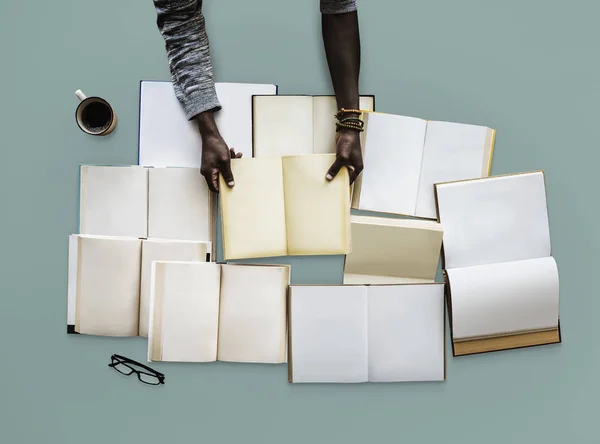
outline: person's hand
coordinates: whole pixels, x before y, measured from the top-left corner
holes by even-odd
[[[332,180],[343,166],[348,169],[350,178],[350,184],[352,184],[363,170],[363,162],[360,141],[360,133],[354,129],[341,128],[336,134],[336,159],[328,171],[326,176],[327,180]]]
[[[229,148],[221,136],[219,134],[203,137],[201,165],[200,173],[204,176],[210,190],[217,193],[219,192],[219,174],[221,174],[226,184],[230,187],[235,186],[234,178],[231,169],[230,161],[234,158],[242,158],[242,153],[235,153],[233,148]]]
[[[231,158],[242,158],[242,153],[235,153],[234,149],[228,147],[219,132],[214,118],[213,111],[209,110],[201,113],[196,116],[196,120],[198,124],[202,140],[202,151],[200,172],[204,177],[210,190],[216,193],[219,193],[219,175],[221,174],[226,184],[232,188],[235,184],[230,164]]]

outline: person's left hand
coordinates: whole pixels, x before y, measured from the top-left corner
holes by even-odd
[[[360,141],[360,133],[354,129],[341,128],[336,134],[336,159],[328,171],[326,176],[327,180],[332,180],[343,166],[348,169],[350,178],[350,184],[352,184],[363,170],[363,162]]]

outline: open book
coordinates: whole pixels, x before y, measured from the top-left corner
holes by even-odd
[[[362,135],[363,160],[367,167],[358,178],[354,187],[352,207],[356,209],[434,219],[436,215],[433,187],[434,183],[476,178],[489,176],[492,160],[495,131],[486,127],[458,123],[429,121],[418,118],[380,113],[364,113],[365,129]]]
[[[307,154],[313,154],[336,153],[335,135],[336,131],[336,122],[335,115],[338,111],[335,96],[312,96],[290,95],[266,96],[255,95],[253,99],[253,148],[255,157],[272,156],[289,156]],[[360,96],[360,109],[374,111],[374,96]]]
[[[327,181],[325,176],[336,155],[334,154],[244,159],[232,159],[231,166],[236,185],[231,189],[220,179],[220,208],[222,220],[222,234],[225,260],[293,255],[323,255],[344,254],[350,252],[350,191],[348,171],[344,167],[332,181]]]
[[[183,108],[177,99],[171,81],[141,81],[140,88],[139,147],[139,165],[161,167],[170,166],[199,168],[201,163],[201,150],[202,142],[196,122],[188,120]],[[256,94],[267,95],[277,95],[277,86],[270,84],[216,83],[215,87],[222,109],[215,113],[215,120],[222,136],[227,144],[245,157],[252,157],[252,96]]]
[[[289,266],[249,265],[156,261],[153,266],[152,295],[148,349],[148,361],[208,362],[217,361],[264,363],[286,363],[286,299],[290,276]]]
[[[344,271],[344,284],[424,283],[429,282],[434,282],[439,261],[443,232],[441,225],[433,221],[413,220],[351,215],[352,252],[346,255]]]
[[[544,175],[542,171],[507,175],[482,179],[436,184],[436,191],[439,219],[444,227],[444,250],[443,265],[449,289],[449,306],[454,354],[461,355],[560,342],[559,319],[559,277],[556,262],[552,257]]]
[[[68,332],[104,336],[146,336],[148,331],[150,296],[151,265],[156,260],[209,261],[211,246],[209,242],[162,240],[142,240],[133,238],[81,235],[70,235],[69,240],[67,320]]]
[[[300,383],[344,383],[422,381],[440,381],[445,379],[445,343],[444,284],[420,284],[356,286],[290,286],[289,307],[289,381]]]
[[[80,234],[143,238],[158,238],[184,240],[207,241],[212,242],[215,236],[216,224],[216,200],[210,192],[203,177],[197,168],[146,168],[139,166],[92,166],[82,165],[80,169]]]

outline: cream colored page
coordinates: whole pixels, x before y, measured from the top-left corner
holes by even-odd
[[[446,182],[481,177],[488,128],[480,126],[446,122],[432,122],[427,123],[427,129],[415,216],[434,219],[437,217],[434,194],[434,183]]]
[[[380,218],[353,215],[351,220],[352,238],[352,252],[346,256],[345,267],[345,274],[352,275],[372,275],[393,278],[405,278],[431,280],[435,278],[438,266],[443,234],[440,224],[433,222],[422,223],[418,226],[429,226],[429,228],[417,228],[417,224],[410,220],[402,221],[398,220],[392,221]]]
[[[555,328],[558,326],[559,306],[559,277],[555,260],[551,257],[452,269],[446,271],[449,277],[452,305],[453,339],[457,340]]]
[[[423,150],[426,128],[426,121],[421,119],[389,114],[371,113],[366,115],[363,153],[363,160],[366,167],[362,173],[359,209],[393,214],[414,215],[416,207]]]
[[[369,355],[369,381],[374,382],[444,381],[445,354],[444,341],[445,324],[444,309],[444,284],[426,284],[424,285],[411,285],[369,286],[368,291],[368,333]]]
[[[219,328],[218,361],[278,364],[285,362],[286,326],[286,299],[290,273],[290,267],[230,265],[222,265],[220,319]]]
[[[162,287],[162,323],[161,327],[162,355],[162,361],[187,362],[210,362],[216,360],[217,353],[220,286],[220,265],[212,263],[163,262],[159,264],[164,267]]]
[[[139,336],[148,336],[149,311],[150,301],[151,270],[153,261],[193,261],[206,262],[206,256],[210,249],[210,243],[196,242],[174,241],[153,239],[143,240],[142,247],[140,307]]]
[[[78,281],[77,285],[78,305],[77,311],[79,315],[77,331],[82,334],[109,336],[134,336],[138,335],[139,309],[140,268],[141,256],[141,241],[137,239],[119,239],[87,237],[83,236],[79,238],[78,265]]]
[[[410,284],[433,283],[435,279],[426,279],[410,278],[390,276],[371,275],[361,274],[346,274],[345,272],[343,279],[343,285],[361,285],[374,284]]]
[[[205,180],[198,168],[151,168],[149,172],[149,195],[148,238],[157,238],[200,241],[212,241],[211,212],[209,204],[209,190]]]
[[[539,172],[495,177],[478,180],[439,185],[437,189],[440,220],[444,228],[444,248],[446,269],[551,256],[551,246],[544,180],[543,174]]]
[[[313,105],[312,96],[283,96],[253,96],[253,105],[254,157],[277,156],[312,154],[313,150]]]
[[[350,189],[348,171],[343,167],[331,182],[326,179],[327,171],[335,160],[335,155],[331,154],[298,156],[283,158],[283,172],[285,199],[285,210],[287,226],[288,251],[289,255],[312,255],[345,254],[350,250]]]
[[[336,145],[335,141],[336,131],[336,120],[335,115],[338,111],[335,96],[315,96],[313,99],[313,132],[314,136],[313,145],[313,153],[317,154],[336,153]],[[374,97],[365,96],[361,96],[359,100],[361,110],[373,111],[374,107]]]
[[[80,233],[85,234],[142,238],[147,237],[148,173],[146,168],[135,166],[81,166],[80,196]]]
[[[68,243],[68,275],[67,298],[67,325],[75,326],[76,310],[77,292],[78,254],[78,235],[72,235],[69,236]]]
[[[154,261],[151,265],[149,313],[148,333],[147,358],[148,362],[156,361],[158,362],[162,361],[162,313],[164,288],[163,288],[165,268],[163,263]]]
[[[287,254],[286,228],[283,183],[281,158],[273,157],[247,159],[235,159],[230,162],[236,185],[231,189],[220,179],[220,196],[224,250],[224,260],[248,258],[280,256]]]
[[[291,348],[290,352],[293,377],[294,383],[359,383],[368,381],[367,287],[361,286],[292,286],[290,290]]]

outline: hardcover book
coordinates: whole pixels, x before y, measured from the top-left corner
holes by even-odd
[[[444,284],[435,284],[312,286],[291,286],[288,306],[290,327],[288,376],[291,383],[346,383],[424,381],[445,381],[445,343]]]
[[[322,255],[345,254],[351,250],[350,219],[350,191],[348,171],[344,167],[332,181],[326,180],[326,173],[335,158],[333,154],[278,157],[265,157],[249,159],[232,159],[231,166],[236,185],[230,188],[221,180],[219,193],[224,253],[225,260],[293,255]]]
[[[552,256],[544,173],[539,171],[439,184],[435,185],[439,220],[444,227],[443,266],[448,286],[449,306],[454,356],[561,342],[559,316],[559,276],[556,261]]]
[[[427,121],[423,119],[375,112],[364,114],[365,130],[362,134],[362,144],[364,164],[368,166],[358,178],[354,187],[352,205],[355,209],[402,215],[435,220],[436,214],[433,187],[435,183],[474,178],[486,177],[490,174],[495,136],[495,130],[481,126],[447,122]]]
[[[220,361],[275,364],[286,362],[286,338],[287,334],[286,299],[290,276],[289,266],[252,265],[157,261],[153,264],[148,352],[148,361],[195,362],[207,362]]]

